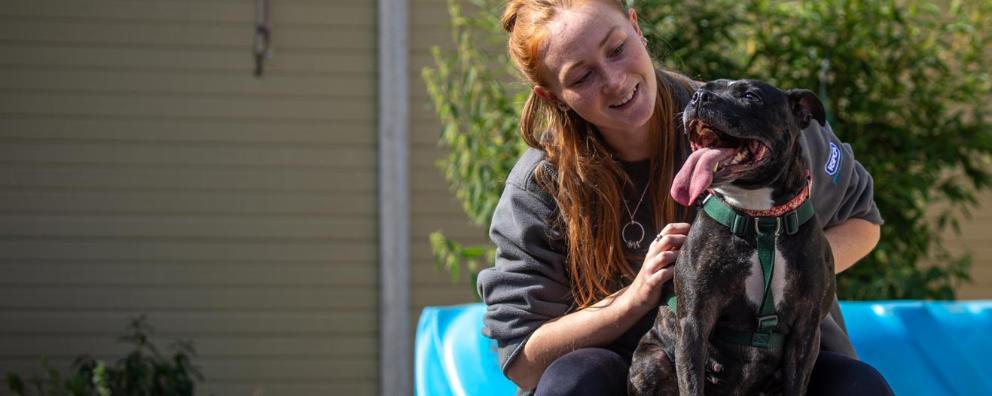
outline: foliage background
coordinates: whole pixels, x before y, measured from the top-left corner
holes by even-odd
[[[640,0],[633,3],[653,56],[663,66],[702,81],[720,78],[758,78],[783,88],[802,87],[816,91],[829,109],[831,126],[841,139],[852,145],[858,159],[875,177],[875,199],[886,221],[879,246],[865,259],[839,277],[838,293],[843,299],[954,299],[954,286],[969,280],[970,256],[950,253],[940,239],[946,229],[958,230],[960,220],[978,205],[974,193],[989,188],[992,147],[992,125],[988,115],[992,86],[988,58],[992,50],[992,1],[868,1],[830,0],[811,2],[744,0],[678,1]],[[487,229],[504,180],[524,146],[517,133],[518,114],[529,88],[517,82],[505,54],[505,34],[497,26],[502,0],[449,0],[454,51],[443,52],[434,47],[435,66],[422,73],[443,129],[439,142],[449,154],[438,164],[471,221]],[[430,236],[436,262],[458,280],[467,271],[473,281],[481,266],[492,262],[493,246],[466,246],[437,232]]]
[[[133,350],[111,365],[87,355],[80,355],[75,358],[71,372],[64,374],[49,365],[47,359],[42,359],[43,373],[26,380],[16,373],[7,373],[5,378],[12,395],[83,396],[137,395],[144,396],[190,396],[194,394],[196,382],[205,380],[203,375],[191,360],[196,354],[192,341],[178,340],[171,344],[172,355],[163,354],[150,339],[154,332],[145,315],[130,319],[126,334],[120,337],[119,341],[133,345]]]

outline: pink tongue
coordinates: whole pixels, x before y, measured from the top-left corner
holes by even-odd
[[[692,153],[687,159],[673,181],[671,195],[676,201],[685,206],[691,206],[698,197],[712,183],[714,168],[716,164],[734,155],[736,150],[730,148],[700,148]]]

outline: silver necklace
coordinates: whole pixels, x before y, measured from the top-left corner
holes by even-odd
[[[645,187],[633,211],[631,211],[625,198],[621,198],[631,221],[624,225],[621,231],[621,237],[625,244],[630,249],[639,249],[641,244],[645,236],[645,230],[642,224],[635,220],[634,216],[638,211],[642,203],[646,193],[650,185],[650,179],[648,183]],[[639,237],[635,240],[632,238],[628,239],[628,229],[630,233],[639,233]]]

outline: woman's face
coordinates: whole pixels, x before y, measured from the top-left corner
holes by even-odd
[[[603,133],[624,135],[643,127],[651,117],[656,100],[656,80],[652,63],[648,55],[633,9],[626,16],[613,6],[600,1],[587,1],[567,9],[562,10],[546,25],[547,33],[544,45],[541,78],[548,86],[534,88],[539,95],[550,97],[564,103],[584,119],[598,127]]]

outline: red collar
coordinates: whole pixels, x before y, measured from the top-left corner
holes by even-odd
[[[802,190],[794,197],[789,201],[784,204],[764,210],[751,210],[736,208],[751,217],[778,217],[795,210],[810,197],[811,181],[807,174],[807,182]]]

